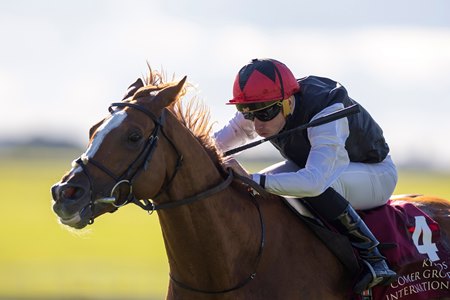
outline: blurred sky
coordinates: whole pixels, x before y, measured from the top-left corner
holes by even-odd
[[[178,79],[185,75],[198,87],[198,94],[210,107],[218,129],[234,112],[233,107],[223,105],[231,96],[232,85],[236,72],[253,57],[273,57],[287,64],[296,76],[317,75],[333,78],[348,88],[350,96],[365,106],[382,126],[395,160],[400,163],[410,160],[450,170],[450,0],[400,0],[284,1],[191,0],[187,1],[155,0],[141,1],[128,0],[124,1],[0,0],[0,92],[1,98],[0,139],[25,139],[31,136],[62,137],[85,146],[89,127],[105,115],[109,103],[120,98],[130,83],[146,72],[146,61],[155,69],[163,68],[169,74],[175,73]]]

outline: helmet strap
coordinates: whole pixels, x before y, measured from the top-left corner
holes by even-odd
[[[282,101],[282,109],[283,115],[285,118],[289,116],[291,113],[292,112],[291,105],[290,101],[289,101],[292,97],[289,98]]]

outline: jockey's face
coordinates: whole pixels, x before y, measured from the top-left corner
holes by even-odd
[[[279,133],[284,126],[286,122],[286,120],[281,110],[276,117],[269,121],[262,121],[257,118],[254,119],[254,123],[255,129],[258,135],[265,138],[276,134]]]
[[[265,138],[279,133],[285,125],[286,119],[285,115],[289,115],[292,110],[293,112],[294,106],[294,97],[291,97],[283,101],[288,101],[289,105],[289,111],[286,112],[284,111],[285,107],[282,108],[276,117],[268,121],[262,121],[256,117],[254,120],[255,131],[256,131],[258,135]]]

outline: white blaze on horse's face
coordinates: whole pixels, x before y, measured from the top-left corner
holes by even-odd
[[[97,130],[92,141],[88,147],[85,153],[81,154],[81,158],[84,164],[86,164],[89,158],[92,158],[98,150],[104,139],[113,129],[119,127],[125,119],[127,115],[126,111],[122,110],[121,111],[115,112],[107,119],[101,125]]]

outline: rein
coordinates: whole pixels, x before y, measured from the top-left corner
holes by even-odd
[[[205,199],[222,191],[230,185],[235,178],[241,180],[252,188],[257,184],[247,178],[234,173],[230,168],[227,179],[214,187],[198,194],[184,199],[157,205],[146,199],[138,200],[134,197],[132,202],[139,206],[151,214],[155,211],[160,210],[173,208],[191,204],[197,201]],[[191,291],[206,294],[221,294],[231,292],[239,289],[243,287],[253,280],[256,276],[256,272],[260,262],[265,243],[265,224],[259,203],[252,197],[252,202],[255,206],[258,212],[261,231],[261,235],[259,249],[256,257],[256,261],[253,270],[247,278],[230,288],[216,291],[203,289],[198,289],[190,286],[177,279],[170,272],[169,275],[170,279],[177,285],[182,288]],[[260,191],[260,187],[255,190]],[[144,200],[144,203],[140,202]]]
[[[169,274],[170,278],[175,284],[184,289],[194,292],[206,294],[222,294],[238,290],[238,289],[242,288],[252,281],[256,277],[256,273],[260,263],[265,244],[265,225],[263,217],[260,206],[257,200],[252,196],[252,202],[255,206],[258,212],[259,219],[261,231],[259,249],[257,254],[255,263],[253,269],[254,271],[249,274],[247,278],[238,283],[234,286],[230,288],[216,291],[211,290],[201,289],[194,288],[184,283],[177,279],[171,274]],[[235,173],[234,175],[237,179],[241,180],[245,183],[250,180]],[[185,203],[184,204],[192,203],[191,199],[195,197],[189,197],[191,198],[184,199]],[[229,174],[228,178],[232,177],[233,173],[229,168]],[[200,200],[199,198],[195,200]]]
[[[149,137],[143,150],[122,175],[117,176],[101,163],[90,158],[84,159],[81,157],[74,162],[80,166],[87,177],[90,185],[90,202],[85,208],[89,207],[91,211],[91,217],[88,224],[94,223],[94,207],[96,203],[108,203],[114,205],[116,209],[131,202],[137,205],[151,214],[155,211],[160,210],[173,208],[191,204],[197,201],[205,199],[224,190],[232,183],[235,178],[238,179],[255,190],[262,196],[267,193],[251,180],[234,173],[230,168],[228,171],[228,177],[223,181],[217,185],[205,191],[190,197],[184,199],[166,203],[156,204],[148,199],[137,199],[133,194],[132,189],[132,185],[135,178],[142,170],[147,170],[159,139],[159,133],[162,133],[172,146],[178,155],[176,166],[173,174],[154,198],[166,190],[176,175],[181,165],[183,157],[173,143],[164,132],[163,127],[165,119],[164,111],[158,119],[153,113],[142,106],[137,104],[126,102],[120,102],[118,103],[112,103],[109,108],[110,114],[114,113],[113,107],[117,107],[121,108],[130,107],[139,110],[151,118],[155,124],[155,128]],[[265,243],[265,226],[263,217],[259,203],[253,196],[251,199],[257,210],[261,229],[259,248],[253,270],[247,278],[230,288],[216,291],[203,289],[194,288],[177,279],[171,274],[169,274],[170,278],[177,286],[190,291],[207,294],[221,294],[231,292],[242,288],[254,279],[261,259]],[[87,163],[90,163],[97,168],[105,173],[117,182],[112,189],[109,197],[98,199],[94,199],[93,181],[87,168]],[[123,202],[117,202],[121,200],[115,197],[116,190],[120,192],[120,185],[127,185],[129,189],[128,194]]]
[[[155,203],[146,199],[137,200],[137,198],[133,198],[132,202],[148,212],[151,215],[154,211],[173,208],[185,205],[190,204],[199,200],[202,200],[211,196],[223,190],[229,186],[233,180],[234,174],[230,169],[227,179],[216,186],[210,189],[190,197],[184,199],[166,203],[159,204],[155,204]],[[140,202],[143,201],[144,203]]]

